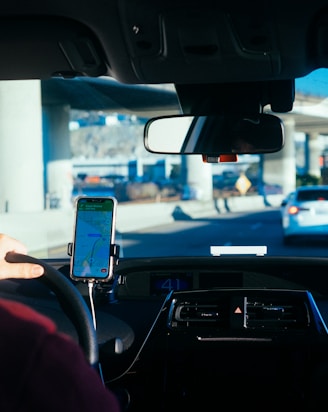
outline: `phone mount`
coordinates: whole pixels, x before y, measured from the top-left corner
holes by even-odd
[[[114,265],[118,264],[119,259],[120,247],[118,244],[114,244],[110,245],[110,257],[111,255],[114,259]],[[70,256],[72,256],[73,250],[73,242],[69,242],[67,246],[67,254]]]

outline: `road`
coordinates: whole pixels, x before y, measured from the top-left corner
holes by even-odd
[[[121,257],[144,257],[167,256],[210,256],[210,246],[267,246],[267,255],[276,256],[328,256],[328,243],[319,242],[315,243],[301,242],[286,246],[283,244],[282,229],[280,219],[281,214],[279,208],[268,208],[255,212],[233,212],[215,215],[209,218],[202,218],[187,220],[177,220],[172,223],[123,233],[117,233],[116,241],[121,247]],[[48,257],[67,257],[67,245],[51,249]]]
[[[133,257],[176,256],[180,255],[189,256],[210,256],[210,246],[237,245],[267,246],[267,255],[328,256],[328,243],[306,243],[298,242],[293,245],[283,246],[282,230],[280,220],[280,212],[278,208],[268,208],[258,212],[217,214],[217,217],[176,221],[172,223],[129,233],[124,233],[122,237],[123,257]]]

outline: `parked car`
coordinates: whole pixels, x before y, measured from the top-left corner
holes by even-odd
[[[314,186],[302,186],[297,188],[294,193],[290,196],[283,210],[283,217],[282,219],[284,235],[284,242],[288,243],[298,238],[304,238],[308,243],[311,239],[316,238],[328,240],[328,186],[318,185]]]
[[[89,0],[28,1],[3,2],[1,6],[0,79],[0,230],[26,243],[29,255],[13,257],[44,264],[47,274],[38,280],[14,279],[0,281],[0,296],[22,302],[54,320],[59,329],[80,344],[90,364],[98,370],[104,383],[119,396],[123,412],[157,411],[208,412],[218,409],[262,411],[316,411],[325,408],[328,376],[328,259],[326,242],[310,242],[310,235],[327,234],[327,186],[295,188],[299,172],[313,176],[321,184],[325,174],[318,158],[328,144],[327,98],[328,94],[328,3],[322,0],[307,2],[277,1]],[[115,220],[96,217],[96,229],[113,229],[116,237],[107,242],[113,269],[108,278],[71,278],[71,256],[75,250],[74,227],[76,206],[72,201],[74,178],[78,177],[121,176],[114,189],[119,199]],[[103,238],[92,230],[84,239],[85,260],[89,267]],[[174,182],[174,196],[164,195],[156,182]],[[281,221],[281,200],[293,192],[284,209],[283,227]],[[293,236],[304,236],[305,242],[286,245]],[[59,396],[54,383],[54,398]]]

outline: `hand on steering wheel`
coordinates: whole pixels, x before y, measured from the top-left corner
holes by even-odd
[[[81,294],[71,282],[60,272],[53,267],[41,260],[35,258],[28,255],[10,252],[5,256],[5,260],[12,263],[34,263],[43,266],[45,274],[37,279],[48,287],[54,292],[63,310],[75,327],[78,335],[79,343],[83,350],[90,365],[94,367],[98,367],[98,345],[96,332],[93,323],[92,317],[89,309]]]

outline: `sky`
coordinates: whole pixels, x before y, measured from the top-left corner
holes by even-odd
[[[305,77],[296,79],[295,84],[296,93],[300,93],[304,95],[313,95],[313,91],[315,96],[322,97],[328,97],[328,69],[320,69],[313,72],[309,75]]]

